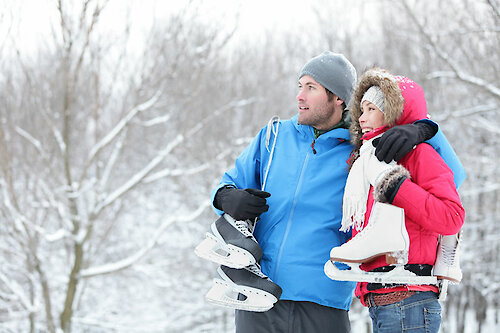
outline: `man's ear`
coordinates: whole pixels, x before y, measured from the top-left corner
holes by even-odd
[[[342,105],[344,102],[342,99],[337,96],[336,95],[334,100],[336,105]]]

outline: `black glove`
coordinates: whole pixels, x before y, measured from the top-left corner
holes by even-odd
[[[394,126],[388,130],[379,138],[373,140],[373,146],[376,146],[375,154],[378,160],[389,163],[393,160],[398,161],[402,158],[417,145],[433,137],[437,131],[437,127],[427,122],[417,122],[419,123]]]
[[[243,190],[232,187],[224,187],[219,189],[214,200],[214,206],[228,214],[237,220],[244,220],[249,219],[253,220],[264,212],[268,211],[269,207],[266,203],[266,200],[271,194],[267,192],[251,188]]]

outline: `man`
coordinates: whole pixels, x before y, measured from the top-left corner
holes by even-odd
[[[330,280],[323,272],[324,263],[329,257],[330,249],[347,241],[349,235],[339,231],[342,218],[342,199],[348,171],[347,164],[352,148],[349,142],[349,116],[346,106],[351,97],[356,79],[356,72],[353,66],[343,55],[330,52],[325,52],[306,63],[299,74],[298,115],[280,123],[273,155],[266,148],[266,126],[236,160],[235,167],[225,173],[219,185],[212,193],[212,201],[218,214],[226,213],[240,220],[260,218],[255,227],[254,234],[263,251],[261,262],[262,272],[283,289],[280,299],[270,311],[262,312],[236,311],[236,332],[350,332],[348,311],[356,283]],[[391,128],[380,140],[377,147],[377,158],[382,159],[399,159],[416,145],[433,136],[437,127],[426,122]],[[444,140],[441,149],[453,158],[451,148]],[[260,191],[263,179],[267,173],[266,193]],[[267,171],[270,157],[272,163]]]

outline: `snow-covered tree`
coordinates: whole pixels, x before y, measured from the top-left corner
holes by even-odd
[[[179,255],[179,244],[166,244],[166,234],[174,230],[178,238],[201,226],[191,222],[207,213],[209,183],[205,173],[218,162],[214,154],[204,154],[203,137],[217,118],[238,105],[242,107],[247,103],[221,99],[208,101],[212,85],[221,83],[216,74],[220,52],[231,36],[214,25],[196,24],[197,5],[192,3],[165,21],[152,24],[145,43],[132,43],[131,32],[133,22],[121,22],[122,26],[110,31],[102,27],[109,1],[68,2],[60,0],[53,5],[57,20],[53,22],[51,36],[35,55],[25,55],[21,49],[4,54],[0,97],[2,101],[0,132],[1,167],[0,182],[2,227],[0,240],[0,321],[6,329],[26,331],[71,332],[72,328],[89,326],[120,327],[116,322],[134,312],[138,306],[132,304],[124,311],[115,311],[119,301],[142,288],[126,287],[138,280],[144,285],[151,270],[172,269],[176,260],[167,263],[161,258]],[[158,305],[158,313],[167,312],[164,305],[190,307],[185,297],[168,304],[174,292],[168,291],[165,299],[150,300],[152,305]],[[154,326],[164,327],[187,314],[171,313]],[[165,285],[147,290],[145,297],[150,298],[173,282],[164,281]],[[122,272],[135,264],[137,270]],[[156,253],[155,260],[150,259],[160,248],[166,253]],[[181,274],[169,272],[172,277]]]
[[[38,27],[49,34],[27,50],[15,36],[16,10],[0,10],[0,301],[0,331],[95,332],[229,332],[233,330],[233,311],[206,304],[203,298],[215,274],[216,265],[197,258],[193,252],[216,215],[208,208],[211,189],[253,136],[274,114],[286,119],[295,114],[297,74],[306,60],[328,49],[347,55],[360,73],[375,64],[418,81],[425,90],[430,116],[439,123],[466,168],[468,178],[459,190],[466,210],[461,261],[464,277],[460,286],[451,286],[444,310],[442,332],[464,332],[473,325],[480,332],[488,322],[498,321],[498,232],[500,179],[497,166],[499,161],[498,122],[500,69],[498,60],[500,15],[498,0],[317,1],[304,8],[304,20],[283,31],[272,29],[252,38],[238,35],[237,20],[210,2],[190,0],[167,16],[153,15],[145,22],[131,19],[140,2],[129,1],[126,7],[118,0],[48,1],[50,26]],[[355,299],[350,315],[354,327],[369,327],[371,319]]]

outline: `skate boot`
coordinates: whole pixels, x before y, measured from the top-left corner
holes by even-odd
[[[462,273],[459,262],[459,241],[460,233],[453,235],[441,235],[437,252],[436,260],[433,269],[433,275],[442,280],[445,279],[455,283],[460,283],[462,277]]]
[[[350,281],[384,283],[433,284],[437,282],[435,277],[419,276],[403,268],[408,261],[409,243],[409,236],[405,226],[404,210],[395,206],[375,201],[367,226],[346,243],[340,246],[332,248],[330,255],[330,260],[326,262],[324,269],[327,276],[333,280]],[[362,263],[367,263],[385,254],[387,264],[397,266],[389,272],[365,272],[358,267]],[[342,262],[350,266],[352,270],[340,270],[333,262]]]
[[[208,301],[221,306],[242,310],[258,312],[262,312],[271,309],[281,296],[282,290],[279,286],[270,280],[267,276],[262,273],[258,264],[255,264],[241,269],[237,269],[224,266],[220,266],[217,271],[222,279],[214,279],[214,284],[206,295]]]
[[[369,262],[381,255],[386,255],[386,260],[388,264],[402,264],[406,263],[409,249],[409,237],[404,222],[404,210],[395,206],[383,203],[376,202],[373,207],[367,226],[353,238],[341,246],[332,248],[330,255],[332,261],[348,262],[355,263],[364,263]]]
[[[216,263],[234,268],[242,268],[259,262],[262,256],[262,250],[260,246],[257,242],[252,233],[253,229],[253,224],[250,220],[244,221],[237,221],[226,213],[211,225],[211,233],[206,233],[206,239],[195,248],[195,253],[202,258],[212,261]]]

